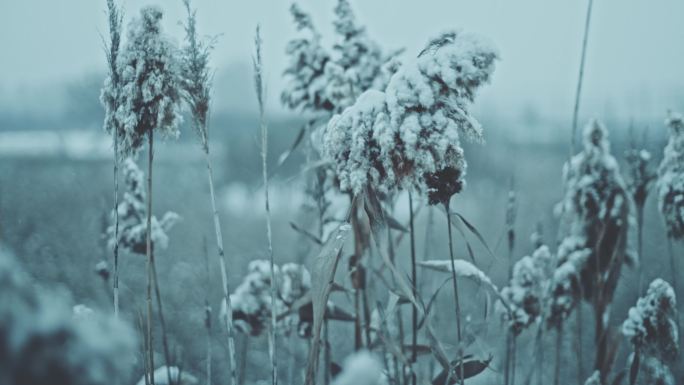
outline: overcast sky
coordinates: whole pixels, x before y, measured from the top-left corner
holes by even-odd
[[[501,55],[492,83],[480,95],[477,108],[517,116],[535,106],[544,115],[564,117],[571,114],[578,69],[586,0],[351,0],[357,16],[377,41],[387,48],[406,47],[409,54],[417,53],[428,38],[446,29],[459,27],[488,36],[499,48]],[[627,114],[631,116],[664,114],[666,108],[684,108],[684,0],[595,0],[591,26],[582,111],[585,115]],[[0,103],[26,109],[37,100],[58,94],[56,86],[104,71],[105,66],[99,32],[107,33],[104,0],[2,0],[0,4],[0,44],[3,54],[0,60]],[[284,46],[294,32],[288,9],[290,2],[283,0],[194,0],[200,31],[207,34],[222,34],[214,54],[214,64],[217,70],[216,108],[245,109],[245,89],[250,86],[249,66],[255,25],[261,22],[265,41],[265,56],[272,109],[280,109],[277,95],[282,85],[280,75],[285,63]],[[299,0],[301,6],[312,13],[316,26],[329,36],[334,0]],[[166,31],[182,39],[182,29],[178,23],[184,17],[181,0],[159,0],[153,3],[164,7]],[[138,14],[140,7],[150,1],[124,0],[126,19]]]

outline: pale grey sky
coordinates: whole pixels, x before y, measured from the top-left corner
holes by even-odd
[[[357,15],[375,39],[388,48],[407,47],[407,54],[416,54],[428,38],[446,29],[459,27],[486,35],[498,46],[501,56],[493,81],[480,95],[477,108],[516,117],[531,107],[538,107],[543,115],[561,117],[571,114],[587,0],[351,0]],[[666,108],[684,108],[684,0],[595,0],[589,45],[582,111],[584,115],[624,114],[650,116],[663,115]],[[104,72],[105,65],[98,31],[106,33],[105,0],[5,0],[0,3],[0,46],[4,52],[0,64],[0,104],[23,108],[35,101],[60,94],[52,88],[93,73]],[[216,108],[245,108],[244,91],[251,81],[249,66],[255,24],[262,23],[265,42],[265,56],[272,108],[279,108],[278,95],[282,82],[279,77],[285,64],[284,47],[294,31],[288,11],[290,0],[193,0],[198,12],[200,32],[208,34],[222,34],[214,54],[214,64],[217,68]],[[166,31],[182,39],[182,29],[178,23],[184,16],[181,0],[123,0],[127,20],[136,15],[143,4],[154,3],[165,8]],[[314,21],[323,32],[329,32],[335,0],[299,0],[300,5],[313,14]]]

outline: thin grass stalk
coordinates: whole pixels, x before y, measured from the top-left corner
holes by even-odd
[[[243,334],[244,338],[243,339],[242,347],[241,356],[240,370],[239,385],[244,385],[245,381],[246,365],[247,367],[248,358],[249,344],[250,338],[248,334]]]
[[[205,309],[204,307],[206,338],[206,385],[211,385],[212,367],[212,357],[213,353],[212,346],[212,337],[211,333],[212,323],[212,313],[209,301],[210,283],[209,259],[206,238],[203,238],[203,253],[205,261],[205,276],[207,287],[205,294]]]
[[[354,309],[355,313],[354,330],[355,339],[354,348],[356,352],[361,349],[363,345],[362,337],[360,316],[361,312],[360,283],[357,281],[360,274],[360,259],[362,255],[362,235],[358,219],[358,209],[354,197],[350,194],[350,222],[354,236],[354,254],[350,263],[350,269],[352,273],[352,282],[354,290]]]
[[[211,78],[207,66],[208,55],[211,45],[202,49],[197,37],[196,26],[196,13],[191,9],[190,0],[183,0],[187,13],[186,38],[190,47],[189,53],[193,64],[192,83],[194,92],[188,95],[191,106],[206,105],[206,110],[199,108],[191,108],[195,127],[200,136],[202,148],[204,155],[210,194],[210,200],[211,206],[222,282],[223,300],[222,306],[226,311],[224,321],[228,339],[228,350],[231,385],[237,385],[238,381],[235,344],[235,335],[232,316],[232,307],[230,299],[223,238],[221,224],[217,207],[213,179],[213,169],[210,156],[210,150],[208,142],[208,130],[209,102],[208,98]]]
[[[670,263],[672,274],[672,286],[676,297],[678,294],[678,276],[677,265],[674,252],[674,240],[668,236],[668,252],[670,259]],[[675,321],[677,326],[681,331],[680,324],[680,316],[679,311],[675,311]],[[679,333],[679,340],[678,342],[681,347],[683,333]]]
[[[583,80],[587,46],[590,22],[593,2],[593,0],[588,0],[588,3],[585,22],[580,65],[574,105],[572,125],[572,133],[570,151],[570,158],[575,154],[577,131],[577,124],[581,92]]]
[[[324,372],[324,384],[327,385],[330,383],[331,377],[330,369],[331,367],[331,353],[329,333],[329,323],[328,319],[324,317],[324,323],[323,327],[324,335],[324,363],[325,367]]]
[[[205,160],[210,193],[210,197],[213,215],[213,220],[216,237],[223,293],[223,306],[226,310],[226,314],[224,318],[226,328],[228,336],[228,347],[231,384],[238,384],[237,377],[237,370],[235,342],[232,313],[232,307],[230,299],[225,258],[224,245],[222,235],[221,225],[217,208],[213,180],[213,170],[209,154],[208,146],[206,146],[204,151],[205,153]]]
[[[582,385],[584,383],[583,366],[583,350],[582,346],[583,332],[583,327],[582,304],[581,300],[577,303],[576,316],[577,338],[576,344],[577,354],[577,377],[578,385]]]
[[[399,348],[402,355],[405,355],[405,348],[404,346],[405,334],[403,322],[403,313],[401,307],[397,307],[395,310],[397,319],[398,330],[399,334]],[[402,361],[398,368],[398,372],[397,376],[399,381],[398,384],[401,385],[406,385],[407,381],[405,367],[405,365]]]
[[[638,256],[641,260],[643,253],[642,255],[643,247],[643,231],[644,209],[644,205],[637,205],[636,209],[637,225],[637,244]],[[643,266],[639,266],[638,273],[639,275],[638,292],[641,297],[643,290]]]
[[[120,130],[117,118],[110,122],[115,126],[111,128],[114,153],[113,177],[114,187],[114,240],[115,240],[113,253],[114,259],[113,286],[113,298],[114,314],[116,318],[119,318],[119,273],[118,269],[119,245],[119,216],[118,212],[119,194],[119,180],[118,176],[119,156],[119,145],[118,134]],[[110,80],[112,84],[112,88],[117,94],[114,95],[114,101],[118,100],[118,91],[120,87],[120,80],[118,67],[117,63],[120,44],[122,17],[113,0],[107,0],[107,9],[109,22],[110,44],[105,43],[105,51],[109,68]],[[116,106],[106,106],[109,108]]]
[[[508,270],[508,281],[511,282],[513,275],[514,258],[515,236],[516,198],[514,187],[514,179],[511,178],[506,211],[505,223],[507,230]],[[505,381],[505,385],[514,384],[515,378],[514,374],[515,368],[515,339],[516,337],[510,327],[507,328],[506,348]]]
[[[368,288],[365,281],[365,274],[364,276],[364,281],[363,285],[364,287],[361,292],[362,298],[362,304],[364,315],[364,320],[363,325],[366,342],[366,346],[369,347],[371,346],[371,314],[369,306],[368,295]]]
[[[543,366],[544,356],[543,341],[544,321],[542,318],[542,321],[539,325],[537,335],[535,339],[535,369],[537,373],[536,384],[538,385],[542,385],[543,371],[544,367]]]
[[[172,362],[168,344],[167,330],[164,315],[162,301],[158,281],[158,277],[154,255],[154,250],[152,250],[152,261],[151,265],[153,274],[154,286],[156,300],[157,302],[158,314],[160,322],[160,326],[162,333],[162,343],[167,375],[169,385],[173,385],[174,381],[172,379],[170,365],[171,367]]]
[[[401,307],[396,307],[394,315],[397,319],[399,346],[399,348],[402,354],[404,353],[404,329],[402,319],[403,316]],[[403,363],[401,365],[395,354],[392,361],[394,370],[394,377],[393,382],[398,385],[404,385],[406,381],[404,376]],[[396,257],[391,226],[386,226],[387,233],[387,237],[389,241],[387,245],[387,254],[392,264],[396,263],[395,262]],[[396,279],[394,275],[391,275],[391,280],[392,286],[396,286]],[[391,317],[388,313],[385,317]],[[391,338],[391,336],[387,334],[387,338]]]
[[[506,338],[506,347],[505,352],[506,352],[504,368],[504,385],[510,385],[510,378],[511,356],[511,346],[512,334],[507,327]]]
[[[147,327],[148,355],[150,379],[150,385],[154,385],[154,367],[153,329],[152,320],[153,312],[151,295],[153,279],[153,270],[152,272],[153,260],[151,235],[152,199],[152,192],[153,136],[153,129],[148,130],[148,163],[147,186],[147,208],[146,239],[147,275],[146,302],[147,300]]]
[[[142,338],[140,339],[142,351],[141,352],[141,360],[143,368],[143,376],[145,385],[150,385],[149,376],[148,364],[147,353],[148,350],[147,345],[147,340],[145,328],[145,321],[144,323],[142,312],[138,309],[137,311],[138,329]]]
[[[272,373],[272,384],[277,385],[277,368],[276,345],[276,339],[275,335],[277,318],[276,299],[277,295],[276,288],[277,284],[276,279],[274,257],[272,242],[271,214],[270,209],[267,160],[268,142],[268,130],[264,114],[264,90],[262,73],[263,67],[261,48],[263,42],[260,33],[260,26],[257,24],[255,39],[255,53],[254,62],[255,78],[254,76],[259,109],[259,119],[261,135],[261,153],[266,217],[267,252],[269,257],[270,264],[271,278],[270,292],[271,296],[271,324],[268,335],[269,343],[269,351]]]
[[[672,237],[668,237],[667,243],[668,247],[668,252],[670,259],[670,263],[672,274],[672,280],[673,288],[677,296],[679,287],[678,286],[678,280],[676,267],[676,263],[674,251],[673,241]]]
[[[462,338],[461,315],[460,301],[459,301],[457,277],[455,269],[455,260],[453,246],[450,205],[448,201],[444,204],[447,217],[448,239],[449,251],[451,266],[453,289],[454,293],[455,309],[457,327],[458,349],[459,373],[459,381],[460,385],[465,383],[464,377],[463,356]]]
[[[118,141],[116,132],[113,136],[114,148],[114,165],[113,169],[114,189],[114,214],[115,218],[114,235],[115,242],[114,245],[114,261],[113,284],[114,314],[117,319],[119,318],[119,216],[118,209],[119,199],[118,156]]]
[[[429,259],[431,248],[434,226],[434,211],[432,206],[427,206],[427,215],[425,229],[422,260],[424,261]],[[417,379],[417,383],[423,383],[427,372],[428,381],[432,379],[430,377],[433,372],[434,367],[434,363],[432,360],[428,362],[428,367],[420,371],[420,375]],[[426,272],[423,268],[419,274],[418,282],[416,282],[416,287],[418,292],[422,292],[426,281],[425,276]]]
[[[414,222],[414,216],[413,201],[411,192],[409,191],[408,195],[409,205],[409,215],[410,213],[409,221],[410,241],[411,263],[411,273],[413,296],[417,298],[418,295],[417,290],[418,285],[416,263],[415,237]],[[416,307],[412,305],[412,346],[411,363],[415,363],[417,360],[417,335],[418,311]],[[412,385],[416,385],[417,381],[416,373],[413,373],[412,378]]]
[[[560,385],[560,378],[561,356],[562,347],[563,327],[563,323],[561,322],[557,329],[556,344],[556,348],[554,376],[554,385]]]
[[[514,334],[512,337],[511,350],[511,354],[512,358],[511,363],[511,384],[515,384],[516,372],[516,366],[517,344],[517,338]]]
[[[289,384],[295,384],[295,369],[297,366],[297,344],[296,337],[295,333],[291,333],[289,337],[290,339],[289,344],[292,350],[292,352],[289,357],[290,359],[288,367],[288,374],[287,376]]]

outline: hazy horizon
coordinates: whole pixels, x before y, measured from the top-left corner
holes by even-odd
[[[421,2],[396,1],[390,9],[382,1],[356,1],[352,4],[359,20],[366,25],[373,38],[386,48],[407,48],[405,55],[417,53],[429,38],[446,29],[459,27],[485,35],[495,41],[501,56],[493,81],[478,96],[477,113],[517,118],[531,113],[554,120],[570,119],[576,85],[586,2],[552,2],[540,0],[509,2],[501,0],[463,1],[430,0]],[[595,116],[609,119],[611,115],[632,119],[663,118],[666,110],[684,108],[684,49],[680,42],[684,39],[684,28],[675,28],[684,9],[684,2],[673,0],[654,2],[606,0],[596,2],[592,16],[581,110],[581,117]],[[105,65],[100,34],[107,32],[104,1],[74,0],[67,2],[29,0],[21,2],[4,2],[0,7],[0,43],[10,54],[4,58],[0,75],[0,111],[8,112],[54,114],[63,113],[66,87],[104,76]],[[220,35],[212,58],[216,73],[214,109],[221,111],[252,111],[256,105],[244,95],[251,93],[251,54],[256,23],[262,24],[270,111],[274,114],[285,113],[278,99],[283,85],[281,74],[286,62],[284,47],[295,32],[288,9],[291,2],[262,0],[232,4],[215,0],[194,0],[201,34]],[[158,1],[124,0],[125,26],[144,4],[156,3],[165,10],[165,30],[182,44],[182,21],[184,14],[181,1]],[[328,44],[331,29],[333,1],[304,0],[297,2],[310,13]]]

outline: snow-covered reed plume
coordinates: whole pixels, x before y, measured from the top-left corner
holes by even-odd
[[[271,275],[270,262],[266,260],[254,260],[249,263],[247,275],[240,284],[230,296],[231,300],[234,322],[236,329],[248,335],[257,336],[267,329],[270,321],[272,308],[271,299]],[[295,303],[306,295],[311,288],[311,275],[304,266],[292,263],[288,263],[280,267],[275,264],[276,294],[275,310],[278,315],[278,331],[287,333],[295,326],[303,327],[302,323],[308,323],[309,319],[304,319],[294,311],[287,312]],[[221,314],[225,314],[225,308],[222,304]]]
[[[651,156],[650,152],[643,148],[638,148],[634,140],[626,152],[625,156],[627,163],[627,188],[633,200],[635,206],[637,229],[637,251],[640,256],[643,251],[643,234],[644,212],[644,206],[652,185],[657,176],[651,165]],[[643,268],[639,268],[639,292],[642,293],[643,281]]]
[[[126,252],[145,255],[146,249],[146,239],[147,229],[145,220],[147,215],[145,203],[146,195],[144,188],[144,175],[132,158],[126,158],[122,164],[125,183],[127,189],[116,211],[112,213],[113,223],[108,227],[107,232],[109,247],[114,247],[117,242],[116,235],[116,216],[117,212],[120,219],[120,227],[118,243]],[[152,231],[151,235],[153,246],[163,249],[167,248],[169,240],[167,233],[180,219],[179,215],[173,212],[166,212],[160,220],[152,216]]]
[[[266,260],[254,260],[249,263],[247,275],[235,290],[230,296],[232,306],[234,326],[241,332],[254,336],[260,335],[263,331],[267,329],[271,318],[271,297],[270,293],[271,285],[271,271],[270,262]],[[282,301],[277,300],[276,305],[278,312],[282,312],[284,308]],[[280,277],[280,269],[276,267],[275,276]]]
[[[575,250],[582,246],[590,250],[589,258],[580,271],[583,294],[588,299],[602,291],[604,300],[610,301],[623,263],[635,261],[635,252],[628,247],[629,231],[632,224],[631,209],[632,202],[620,173],[617,162],[610,152],[607,129],[599,122],[593,119],[584,127],[584,149],[567,163],[564,168],[564,179],[566,190],[563,206],[563,212],[568,226],[566,237],[563,242],[569,244],[568,251]],[[566,261],[567,256],[559,252],[559,260],[561,264]],[[597,283],[596,276],[602,277]]]
[[[197,35],[196,11],[192,8],[190,0],[183,1],[187,14],[187,20],[184,26],[186,34],[185,39],[185,44],[181,49],[180,64],[182,95],[188,105],[193,121],[193,127],[200,138],[202,147],[205,152],[209,152],[208,143],[208,123],[211,99],[212,81],[212,72],[209,62],[214,40],[202,40]]]
[[[389,192],[399,188],[412,188],[428,196],[431,204],[444,203],[463,187],[466,164],[460,142],[461,135],[477,140],[483,140],[480,124],[471,115],[469,109],[478,88],[490,80],[497,54],[489,42],[472,34],[455,31],[445,33],[430,41],[427,47],[414,62],[405,64],[393,75],[384,91],[370,90],[363,93],[353,105],[331,119],[324,133],[324,153],[334,161],[342,190],[349,190],[358,193],[368,185],[381,192]]]
[[[560,262],[553,272],[550,284],[550,297],[548,303],[547,325],[551,328],[560,329],[567,318],[580,300],[580,273],[589,259],[591,250],[585,247],[580,238],[565,238],[559,247],[557,253]]]
[[[651,166],[651,162],[652,158],[651,154],[648,150],[641,148],[637,148],[634,143],[631,148],[626,151],[625,158],[627,162],[627,187],[632,197],[634,202],[637,207],[643,207],[648,196],[651,185],[656,178],[656,174]]]
[[[120,55],[119,70],[121,74],[121,103],[117,111],[117,119],[122,123],[122,134],[120,152],[127,155],[136,155],[147,138],[148,150],[146,251],[147,259],[147,335],[149,354],[150,383],[154,385],[154,367],[151,294],[153,282],[154,258],[152,247],[152,186],[153,140],[155,131],[165,136],[178,137],[178,126],[182,120],[180,111],[181,93],[181,79],[177,48],[161,29],[162,9],[152,6],[142,8],[140,16],[130,24],[127,41]]]
[[[545,298],[548,288],[553,259],[549,248],[545,245],[540,245],[531,255],[525,256],[515,263],[510,284],[501,290],[501,295],[509,306],[509,311],[503,312],[509,328],[514,335],[518,335],[526,328],[540,320]]]
[[[669,139],[664,151],[663,159],[659,167],[658,174],[657,188],[658,192],[658,205],[666,226],[668,237],[674,240],[679,240],[684,239],[684,117],[678,113],[671,113],[665,123],[669,127],[670,133]]]
[[[192,9],[190,0],[184,0],[187,16],[185,27],[186,35],[185,39],[186,43],[182,49],[181,66],[183,96],[192,114],[194,128],[199,137],[205,160],[215,234],[218,257],[221,271],[223,300],[222,306],[228,309],[232,307],[230,301],[221,223],[216,202],[213,178],[213,169],[210,156],[209,139],[209,117],[211,100],[212,72],[209,64],[210,54],[213,48],[213,40],[205,41],[198,38],[197,31],[196,11]],[[231,385],[237,385],[237,362],[235,356],[234,332],[232,318],[232,311],[227,311],[221,323],[225,324],[228,339],[228,352],[231,371]]]
[[[673,248],[673,242],[684,240],[684,117],[679,113],[671,112],[665,122],[669,128],[670,134],[658,172],[657,190],[658,196],[658,207],[664,221],[668,238],[668,251],[669,251],[672,276],[672,282],[675,292],[679,291],[678,282],[678,270]]]
[[[599,122],[592,119],[585,127],[583,133],[584,149],[572,158],[564,167],[565,196],[562,205],[564,221],[567,226],[558,254],[558,271],[554,275],[552,311],[549,321],[556,324],[568,315],[577,300],[584,299],[591,303],[597,320],[595,333],[596,351],[595,369],[599,371],[604,380],[612,364],[607,337],[610,317],[610,307],[623,264],[635,264],[636,256],[629,244],[634,223],[632,215],[633,203],[620,173],[617,160],[611,155],[607,129]]]
[[[163,13],[160,8],[152,6],[142,8],[140,16],[131,22],[126,43],[120,54],[119,67],[121,79],[121,103],[117,111],[117,119],[122,123],[121,152],[127,155],[134,154],[142,147],[146,138],[156,131],[166,136],[177,137],[179,133],[178,126],[182,120],[180,112],[181,90],[180,66],[178,61],[177,48],[162,30],[161,23]]]
[[[284,72],[287,84],[281,95],[281,102],[290,109],[300,109],[313,112],[322,111],[330,111],[335,108],[325,95],[326,82],[324,77],[326,63],[331,60],[327,49],[322,46],[320,34],[313,24],[310,15],[302,10],[297,4],[293,3],[290,8],[291,13],[298,31],[298,37],[288,42],[286,49],[286,53],[289,59],[289,63]]]
[[[638,383],[658,385],[673,385],[677,384],[673,375],[669,367],[660,360],[652,357],[647,357],[642,360],[640,373],[641,377]]]
[[[81,385],[106,385],[117,379],[125,379],[134,353],[134,340],[132,331],[116,319],[107,317],[93,311],[86,317],[74,317],[71,307],[61,297],[36,291],[29,277],[20,270],[12,257],[0,249],[0,289],[2,296],[0,303],[0,375],[0,384],[54,385],[58,384]]]
[[[629,339],[634,351],[630,356],[628,361],[630,369],[630,384],[640,383],[667,384],[674,384],[673,378],[667,364],[675,362],[678,355],[678,333],[676,295],[670,284],[658,277],[650,285],[644,297],[639,298],[636,305],[629,310],[628,317],[622,324],[622,334]],[[637,382],[640,377],[642,382]]]
[[[375,356],[369,352],[364,350],[355,353],[345,359],[342,372],[337,377],[332,385],[383,385],[387,383],[387,380],[383,373],[382,366]]]
[[[356,98],[363,92],[371,88],[384,89],[390,76],[396,69],[395,59],[397,52],[387,54],[368,35],[364,27],[359,24],[347,0],[339,0],[334,10],[335,15],[334,24],[335,37],[332,49],[322,46],[322,37],[313,24],[310,15],[303,11],[296,3],[291,6],[290,10],[299,33],[298,37],[288,42],[286,53],[289,58],[289,62],[284,73],[287,80],[287,84],[281,95],[281,101],[289,108],[324,114],[338,113],[355,102]]]
[[[326,90],[326,95],[335,107],[336,112],[340,112],[345,108],[353,104],[360,94],[369,89],[376,89],[381,90],[385,88],[391,75],[397,70],[396,51],[388,54],[368,35],[366,28],[360,25],[355,16],[348,0],[338,0],[337,4],[334,9],[335,18],[333,22],[336,35],[332,51],[333,62],[328,62],[325,70],[328,78]]]
[[[628,318],[622,323],[622,332],[639,351],[644,354],[666,362],[672,362],[678,355],[678,329],[676,321],[676,298],[673,288],[665,281],[659,278],[652,281],[644,297],[638,299],[636,306],[630,309]]]
[[[114,159],[113,181],[114,197],[114,237],[115,241],[113,249],[114,263],[113,291],[114,313],[118,317],[119,309],[118,242],[119,221],[117,208],[119,204],[119,173],[118,169],[119,161],[119,137],[122,133],[121,125],[116,116],[120,104],[121,80],[118,65],[122,28],[122,15],[113,0],[107,0],[109,36],[109,41],[105,43],[105,51],[108,67],[108,74],[99,99],[105,108],[104,128],[113,137]]]

